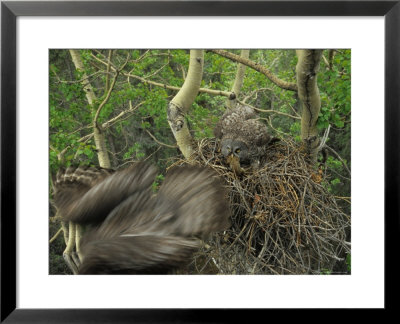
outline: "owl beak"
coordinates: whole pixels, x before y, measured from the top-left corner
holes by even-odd
[[[240,165],[239,158],[233,155],[233,153],[230,153],[227,158],[227,161],[230,166],[230,167],[234,172],[236,175],[240,175],[244,173],[244,171],[241,167]]]
[[[228,145],[227,150],[227,157],[234,155],[233,154],[233,153],[230,147]]]

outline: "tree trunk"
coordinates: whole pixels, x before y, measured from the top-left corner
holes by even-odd
[[[190,50],[190,59],[188,73],[183,86],[169,104],[167,112],[168,121],[179,148],[186,159],[190,158],[194,151],[192,142],[192,138],[189,131],[185,117],[189,109],[198,93],[202,78],[204,62],[204,50]]]
[[[90,106],[91,106],[93,115],[94,116],[96,112],[95,105],[97,99],[92,87],[86,74],[79,50],[69,50],[74,64],[77,70],[81,71],[83,73],[81,83],[86,94],[86,97]],[[93,126],[94,130],[94,138],[98,156],[99,166],[105,168],[111,168],[111,165],[106,146],[105,138],[100,125],[95,122]]]
[[[306,151],[309,155],[311,161],[316,161],[318,150],[319,140],[317,126],[318,115],[320,110],[321,104],[318,86],[317,83],[317,73],[319,69],[322,54],[322,50],[295,50],[299,60],[296,67],[298,94],[299,98],[302,103],[301,137],[303,141]]]
[[[232,99],[228,98],[227,102],[228,108],[232,109],[233,108],[234,108],[243,83],[245,72],[246,66],[240,63],[238,63],[236,75],[234,83],[231,91],[235,94],[235,98]],[[249,56],[250,50],[246,50],[242,49],[240,57],[247,59],[249,58]]]

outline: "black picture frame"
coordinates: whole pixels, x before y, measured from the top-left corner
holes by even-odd
[[[99,322],[103,323],[154,322],[234,322],[240,312],[247,316],[265,316],[264,310],[239,310],[217,309],[211,310],[165,309],[101,309],[16,309],[16,302],[16,166],[17,162],[16,151],[16,40],[17,35],[16,20],[18,16],[384,16],[385,22],[385,196],[385,309],[390,310],[395,306],[394,290],[398,281],[394,263],[398,254],[397,243],[391,245],[390,240],[398,238],[400,223],[399,165],[400,147],[399,143],[400,111],[400,1],[260,1],[69,1],[2,1],[1,6],[1,322],[10,323],[80,323]]]

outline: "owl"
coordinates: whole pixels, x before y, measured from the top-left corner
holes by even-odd
[[[256,119],[257,116],[252,108],[244,105],[237,105],[234,109],[230,109],[225,112],[215,127],[214,132],[215,137],[221,140],[221,152],[233,170],[238,171],[241,166],[259,167],[261,157],[265,155],[267,146],[271,139],[268,133],[267,127],[263,123]]]
[[[125,169],[118,171],[90,168],[70,168],[58,173],[55,183],[54,203],[64,220],[85,225],[85,230],[81,242],[80,250],[81,260],[77,274],[159,274],[166,273],[187,263],[194,252],[200,247],[201,241],[213,232],[225,230],[229,227],[229,207],[225,199],[223,187],[213,171],[204,167],[184,166],[172,168],[167,174],[156,195],[152,189],[157,170],[149,164],[137,163]]]

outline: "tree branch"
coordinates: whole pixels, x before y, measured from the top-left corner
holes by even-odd
[[[171,148],[178,148],[178,146],[176,145],[171,145],[163,143],[158,140],[157,139],[154,135],[153,135],[146,129],[145,129],[148,134],[154,141],[160,145]]]
[[[93,127],[97,127],[97,123],[99,115],[102,109],[108,101],[110,97],[114,87],[116,83],[117,78],[119,73],[117,71],[112,81],[112,83],[109,88],[106,96],[99,106],[97,110],[93,119]]]
[[[337,152],[329,146],[325,144],[324,148],[325,146],[328,149],[337,156],[337,157],[341,162],[342,164],[349,174],[351,177],[351,172],[349,168],[347,166],[345,162]]]
[[[109,64],[108,64],[106,72],[107,72],[105,84],[105,92],[105,94],[104,92],[105,95],[109,88],[109,85],[110,73],[111,63],[110,65],[112,56],[113,51],[110,48],[108,56],[108,60]]]
[[[136,79],[146,84],[155,85],[153,86],[161,87],[165,89],[176,91],[180,91],[181,87],[173,86],[153,81],[143,78],[139,76],[128,73],[124,73],[122,72],[123,75]],[[205,88],[200,88],[199,91],[201,93],[206,93],[212,95],[224,96],[229,98],[233,98],[233,100],[236,96],[233,92],[218,90],[209,89]]]
[[[93,122],[93,127],[97,127],[98,126],[97,123],[100,112],[105,105],[108,101],[114,88],[119,74],[121,70],[125,67],[129,60],[130,56],[129,53],[127,57],[127,58],[123,65],[122,65],[120,69],[116,69],[115,71],[115,75],[109,88],[106,96],[99,106],[94,117]],[[108,70],[111,66],[111,62],[110,60],[108,66],[107,64],[107,68]]]
[[[146,84],[154,85],[155,86],[174,91],[179,91],[182,87],[172,86],[154,81],[152,81],[142,77],[126,72],[122,72],[120,68],[120,73],[125,76],[129,78],[133,78],[138,80]],[[216,95],[228,97],[229,99],[233,99],[236,97],[234,93],[229,91],[216,90],[204,88],[200,88],[198,92],[205,93],[212,95]],[[105,65],[108,66],[108,63],[104,61],[93,55],[92,55],[96,60]],[[116,67],[113,65],[111,65],[111,69],[116,72]]]
[[[282,112],[274,110],[266,110],[255,107],[244,102],[238,100],[239,103],[243,105],[247,106],[255,110],[260,112],[273,113],[281,115],[295,119],[301,120],[301,117],[295,116]]]
[[[271,81],[280,88],[293,91],[297,91],[297,87],[296,83],[287,82],[276,77],[273,73],[263,66],[255,62],[224,50],[218,50],[212,49],[207,51],[209,51],[224,57],[233,61],[241,63],[263,74]]]
[[[62,231],[63,233],[63,229],[61,226],[60,228],[54,236],[49,240],[49,244],[50,244],[57,239],[57,238],[61,233]]]

